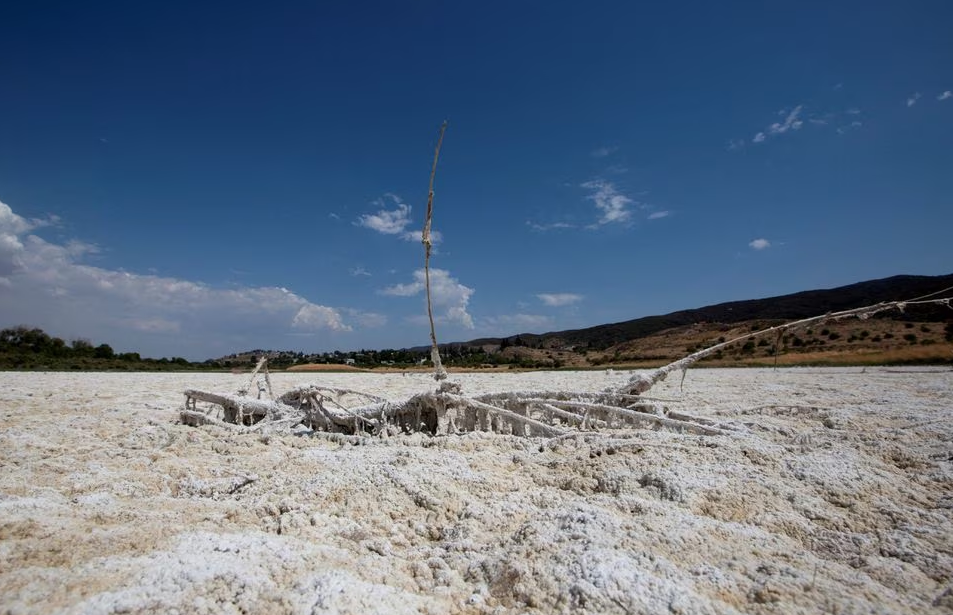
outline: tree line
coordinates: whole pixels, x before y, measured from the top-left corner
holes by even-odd
[[[295,365],[314,363],[349,365],[369,369],[384,367],[412,367],[429,361],[429,351],[422,349],[388,349],[378,350],[364,349],[346,352],[338,351],[320,353],[256,350],[195,363],[181,357],[155,359],[142,357],[136,352],[116,353],[110,345],[103,343],[96,345],[88,339],[80,338],[68,341],[48,334],[39,328],[22,325],[0,330],[0,370],[152,371],[245,369],[254,366],[260,356],[267,355],[271,369],[284,369]],[[447,365],[463,367],[487,367],[503,365],[525,368],[552,368],[562,366],[559,362],[551,360],[544,361],[502,353],[509,346],[524,346],[518,336],[514,341],[505,340],[497,350],[487,351],[484,347],[461,344],[441,344],[441,353]]]
[[[0,331],[0,369],[97,370],[154,371],[180,369],[193,369],[206,367],[204,363],[193,363],[181,357],[155,359],[143,358],[137,352],[117,353],[106,343],[95,345],[87,339],[79,338],[68,342],[61,338],[52,336],[40,329],[21,325]]]

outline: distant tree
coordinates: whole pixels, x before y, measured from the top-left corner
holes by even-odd
[[[70,348],[66,344],[64,340],[57,337],[51,338],[50,349],[50,355],[56,357],[64,357],[70,355]]]
[[[93,352],[93,356],[98,359],[110,359],[114,358],[115,354],[113,350],[109,345],[104,343],[96,347]]]
[[[80,338],[72,341],[71,345],[74,355],[79,356],[92,356],[94,349],[90,341],[86,339]]]

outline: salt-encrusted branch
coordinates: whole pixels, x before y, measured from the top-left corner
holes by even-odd
[[[247,395],[258,378],[260,372],[263,376],[265,381],[269,399],[274,399],[270,378],[267,366],[268,356],[262,355],[250,375],[248,384],[238,391],[238,395]],[[262,390],[259,384],[259,398]]]
[[[700,424],[681,419],[671,418],[604,404],[563,400],[525,399],[525,403],[544,403],[583,410],[594,410],[614,415],[622,419],[642,424],[646,423],[661,427],[703,435],[725,435],[725,431],[719,428]]]
[[[294,409],[284,404],[277,402],[259,400],[244,396],[232,395],[222,395],[195,390],[185,390],[186,406],[194,409],[196,401],[209,402],[221,406],[224,411],[224,421],[241,425],[246,422],[253,423],[264,418],[275,420],[286,418]]]
[[[446,395],[447,398],[463,406],[466,406],[496,414],[514,422],[532,427],[540,435],[548,437],[561,436],[567,433],[563,430],[533,419],[499,407],[488,404],[466,397],[454,395]]]
[[[678,370],[684,371],[698,361],[730,345],[752,337],[759,337],[774,332],[780,332],[818,322],[834,321],[854,317],[864,320],[877,313],[893,309],[903,312],[908,305],[937,304],[948,304],[950,299],[941,299],[885,302],[874,305],[831,313],[787,323],[755,332],[746,334],[724,342],[716,344],[649,372],[640,372],[633,375],[627,384],[619,388],[616,392],[638,396],[647,391],[658,382],[664,380],[672,372]]]
[[[429,185],[426,219],[422,234],[422,242],[425,248],[425,281],[428,317],[429,317],[431,344],[431,356],[434,366],[434,378],[438,381],[447,379],[447,373],[442,364],[436,338],[430,287],[430,275],[429,264],[432,246],[431,232],[433,208],[434,182],[439,154],[447,124],[445,120],[441,126],[439,136],[435,151]]]

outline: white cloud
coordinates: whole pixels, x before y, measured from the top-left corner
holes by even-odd
[[[418,243],[422,243],[422,230],[417,230],[413,231],[409,231],[402,234],[401,238],[405,240]],[[432,244],[436,245],[442,242],[443,237],[441,232],[432,229],[430,234]]]
[[[750,242],[749,245],[752,249],[757,250],[763,250],[768,248],[772,245],[767,239],[762,238],[758,238]]]
[[[841,135],[853,130],[856,130],[862,127],[862,122],[858,120],[854,120],[848,124],[841,126],[837,128],[837,133]]]
[[[553,307],[557,307],[569,305],[582,301],[584,297],[582,295],[571,293],[540,293],[535,296],[546,305]]]
[[[802,126],[804,122],[798,118],[804,105],[798,105],[788,114],[783,123],[774,123],[769,126],[768,131],[773,135],[783,134],[791,130],[799,130]],[[784,110],[778,113],[783,114]]]
[[[330,307],[311,304],[301,306],[292,321],[292,327],[296,329],[311,330],[329,329],[333,331],[352,331],[351,327],[343,323],[340,312]]]
[[[667,217],[671,215],[671,211],[657,211],[659,212],[654,212],[648,215],[648,219],[651,220],[659,219]]]
[[[383,199],[376,201],[377,206],[386,207],[386,199],[396,204],[396,208],[391,210],[384,208],[373,214],[366,214],[359,217],[357,224],[383,234],[394,235],[403,233],[410,222],[411,207],[400,200],[395,194],[385,194]]]
[[[847,109],[846,113],[850,115],[857,115],[861,113],[861,110],[858,108],[851,108]]]
[[[921,97],[922,96],[919,92],[915,92],[914,94],[907,98],[906,103],[906,107],[910,107],[914,106]]]
[[[364,328],[378,328],[387,324],[388,320],[387,316],[382,314],[369,312],[363,312],[349,308],[342,308],[342,311],[347,314],[350,319],[359,325]]]
[[[501,333],[498,329],[505,328],[510,329],[517,328],[525,330],[530,329],[540,330],[552,326],[553,322],[552,318],[548,316],[522,313],[501,315],[481,319],[486,326],[495,329],[495,333]]]
[[[87,265],[81,259],[97,251],[96,246],[77,241],[52,243],[28,232],[54,222],[47,220],[28,220],[14,213],[9,206],[0,202],[0,278],[10,290],[0,293],[0,327],[25,323],[40,327],[54,335],[87,337],[148,354],[154,353],[205,358],[253,347],[295,330],[342,332],[351,330],[338,309],[313,303],[287,289],[274,287],[247,287],[215,288],[202,283],[169,277],[133,273]]]
[[[727,146],[728,151],[736,151],[744,148],[746,142],[742,139],[729,139]]]
[[[782,135],[791,131],[796,131],[801,129],[805,122],[800,117],[803,110],[803,105],[798,105],[790,111],[783,109],[777,113],[785,118],[782,122],[776,122],[771,124],[763,131],[759,131],[752,139],[752,143],[761,143],[765,141],[770,137]],[[820,124],[827,123],[822,120],[809,120],[815,124]]]
[[[602,213],[597,225],[603,225],[613,223],[623,223],[629,220],[632,212],[627,207],[634,202],[628,197],[618,191],[614,184],[603,179],[596,179],[580,185],[592,192],[586,198],[594,202],[597,208]]]
[[[372,274],[362,267],[354,267],[349,270],[350,275],[357,277],[362,276],[370,277]]]
[[[444,310],[441,320],[445,322],[455,322],[469,329],[474,328],[473,317],[466,311],[470,300],[475,290],[463,285],[446,270],[434,268],[430,270],[430,282],[432,303],[436,307]],[[418,269],[414,271],[412,282],[405,284],[398,284],[381,289],[381,294],[392,296],[409,297],[424,293],[426,286],[426,273],[424,269]]]
[[[359,217],[356,224],[376,231],[386,235],[399,235],[404,241],[421,243],[422,239],[422,230],[406,230],[411,223],[410,215],[412,207],[402,202],[399,196],[388,193],[374,203],[383,208],[374,214],[366,214]],[[439,231],[431,229],[431,238],[433,245],[441,244],[443,237]],[[387,200],[397,205],[395,209],[386,209]]]
[[[953,98],[953,91],[947,90],[938,95],[936,100],[941,101],[946,100],[952,98]]]
[[[541,224],[530,221],[525,222],[533,231],[544,232],[552,230],[575,228],[575,225],[567,223],[559,222],[548,224]]]
[[[139,331],[151,333],[178,333],[180,330],[180,323],[175,321],[166,320],[161,318],[148,318],[144,319],[134,318],[129,318],[120,321],[124,327]]]
[[[606,157],[610,155],[618,150],[618,146],[602,146],[592,151],[590,155],[595,158],[602,158]]]

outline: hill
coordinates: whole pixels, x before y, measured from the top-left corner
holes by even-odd
[[[600,351],[670,329],[703,323],[717,323],[730,324],[761,320],[771,321],[800,319],[887,301],[905,300],[933,293],[953,286],[953,274],[941,276],[920,276],[902,275],[867,281],[830,289],[812,290],[774,297],[730,302],[580,329],[537,334],[522,333],[504,338],[484,338],[462,343],[467,346],[522,345],[538,348],[583,348],[589,350]],[[906,315],[897,314],[887,315],[917,322],[942,321],[953,316],[953,312],[943,307],[918,309]]]

